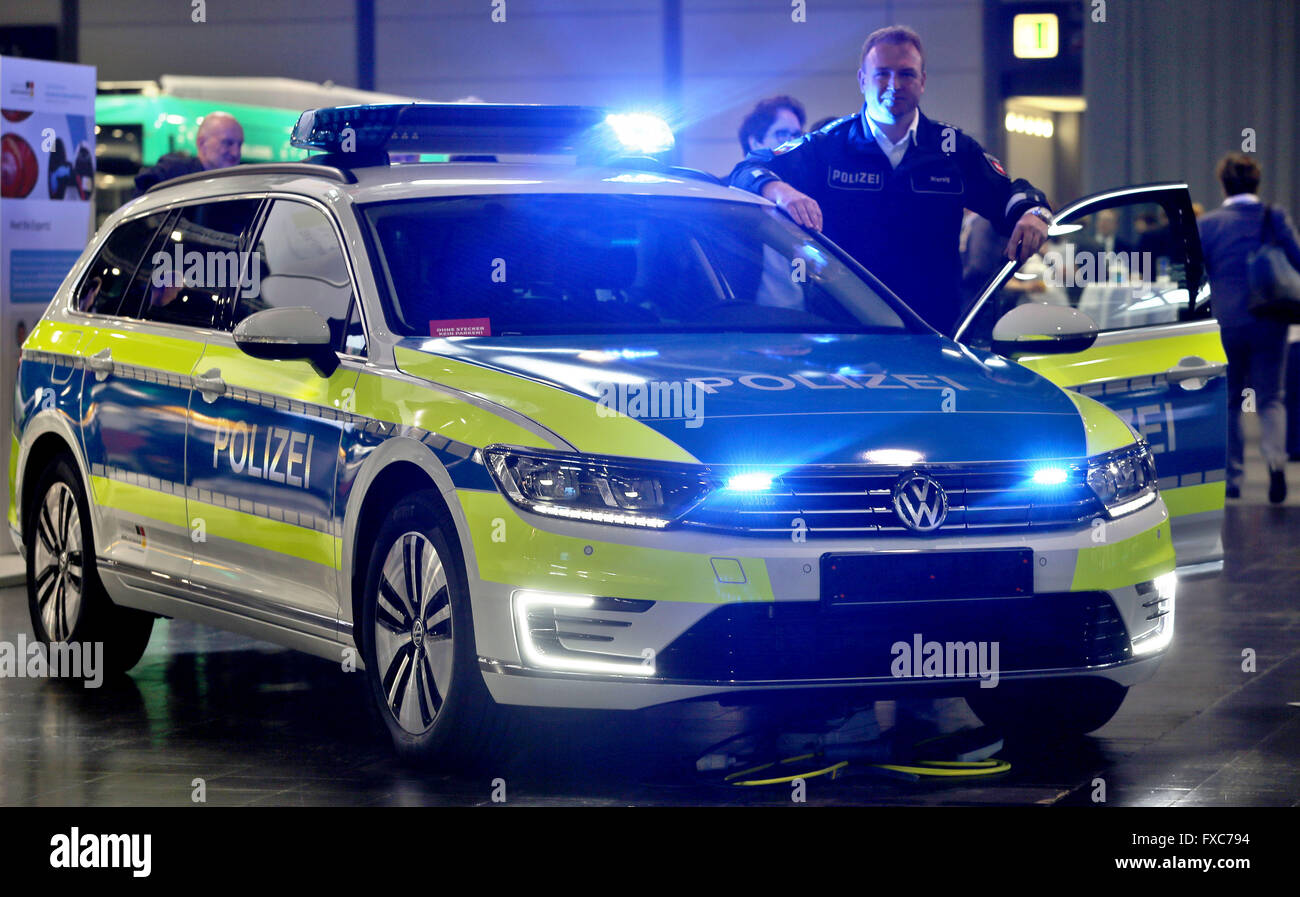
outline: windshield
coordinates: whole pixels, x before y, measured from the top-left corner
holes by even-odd
[[[398,335],[425,336],[745,331],[749,332],[868,333],[920,331],[921,327],[884,288],[867,282],[823,242],[800,229],[772,208],[746,203],[668,197],[582,194],[552,195],[531,194],[419,199],[368,205],[362,208],[379,248],[381,276],[386,280],[390,326]]]

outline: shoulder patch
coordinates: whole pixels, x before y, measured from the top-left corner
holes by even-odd
[[[984,157],[992,169],[998,174],[1004,177],[1008,176],[1000,161],[990,153],[985,152]]]

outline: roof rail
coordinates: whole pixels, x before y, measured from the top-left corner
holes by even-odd
[[[704,181],[722,186],[727,186],[725,182],[713,174],[694,168],[673,165],[650,156],[622,156],[609,159],[607,163],[610,167],[624,168]]]
[[[150,193],[182,184],[195,182],[207,178],[267,174],[291,174],[306,177],[323,177],[343,183],[356,183],[356,177],[352,172],[332,166],[307,161],[305,162],[287,162],[242,164],[227,168],[213,169],[188,174],[162,181],[148,188],[146,193]]]

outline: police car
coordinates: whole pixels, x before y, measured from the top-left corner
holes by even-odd
[[[1159,454],[1103,400],[1063,388],[1012,358],[1032,350],[1040,368],[1097,349],[1098,326],[1075,308],[1035,302],[1007,309],[983,349],[937,334],[835,245],[794,225],[765,200],[657,159],[672,138],[662,122],[576,107],[418,105],[334,108],[304,113],[293,141],[322,153],[306,163],[247,165],[161,183],[107,219],[23,347],[11,455],[10,531],[26,557],[33,627],[48,642],[103,640],[109,666],[126,671],[140,659],[157,616],[198,621],[360,667],[398,751],[415,756],[474,754],[498,745],[512,706],[630,709],[689,699],[741,700],[778,693],[962,694],[987,721],[1089,731],[1109,720],[1131,686],[1150,677],[1173,638],[1176,560]],[[435,152],[449,161],[389,162]]]

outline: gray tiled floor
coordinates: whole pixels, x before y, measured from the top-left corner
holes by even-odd
[[[366,710],[358,678],[320,660],[186,623],[159,621],[146,657],[128,679],[93,691],[66,682],[0,678],[0,805],[187,805],[198,780],[203,778],[208,805],[417,805],[490,803],[494,772],[461,777],[411,771],[394,761]],[[1009,743],[1002,754],[1014,768],[998,780],[937,785],[866,779],[808,781],[809,803],[898,804],[1087,803],[1099,776],[1111,805],[1295,805],[1300,802],[1300,706],[1300,650],[1300,502],[1277,508],[1264,504],[1257,469],[1243,501],[1229,504],[1227,520],[1228,567],[1221,578],[1185,583],[1179,595],[1177,643],[1154,681],[1133,690],[1117,717],[1095,736],[1062,743]],[[527,756],[502,771],[510,805],[788,803],[787,789],[728,790],[700,782],[691,765],[695,753],[726,736],[754,728],[782,729],[778,711],[693,704],[635,714],[554,713],[528,717]],[[0,589],[0,639],[11,641],[30,629],[23,589]],[[938,726],[952,730],[973,723],[961,700],[938,705]],[[1242,650],[1256,651],[1256,673],[1242,672]],[[875,712],[887,727],[894,707],[882,703]],[[1300,487],[1300,466],[1292,465],[1292,483]]]

